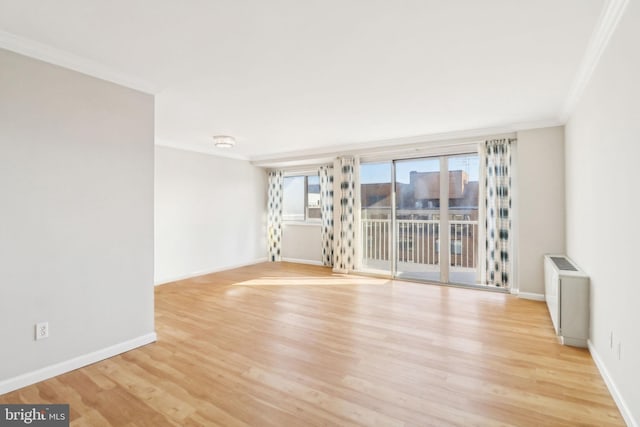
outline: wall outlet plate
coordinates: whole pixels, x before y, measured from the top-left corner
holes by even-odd
[[[49,337],[49,327],[48,322],[40,322],[35,324],[35,340],[39,340],[44,339]]]

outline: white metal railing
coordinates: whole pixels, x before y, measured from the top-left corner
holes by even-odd
[[[362,255],[364,260],[375,260],[388,261],[390,258],[390,231],[390,219],[362,219],[362,234],[363,248]]]
[[[402,219],[396,221],[397,239],[397,254],[398,262],[402,262],[424,264],[438,264],[439,258],[438,237],[440,220],[414,220]]]
[[[478,220],[449,220],[449,226],[450,230],[449,239],[451,243],[450,262],[451,266],[469,268],[476,268],[478,255]]]
[[[439,236],[440,220],[433,220],[396,219],[397,253],[398,262],[437,265],[439,261]],[[477,267],[478,247],[478,220],[449,220],[450,261],[451,267],[472,268]],[[379,219],[363,218],[361,222],[362,226],[362,252],[363,260],[388,261],[390,257],[390,229],[391,219]]]

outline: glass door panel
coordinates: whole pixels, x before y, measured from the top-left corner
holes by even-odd
[[[477,267],[478,263],[478,233],[479,222],[478,218],[479,188],[479,158],[477,154],[466,154],[468,155],[450,156],[447,160],[449,175],[449,192],[448,196],[449,232],[450,251],[449,256],[450,265],[449,272],[449,283],[474,285],[478,283]]]
[[[422,158],[416,159],[395,161],[395,190],[396,194],[395,219],[396,276],[431,281],[441,281],[440,242],[441,214],[440,182],[441,168],[440,158]]]
[[[380,163],[365,163],[360,165],[361,207],[361,234],[362,238],[361,257],[361,268],[366,271],[371,271],[392,274],[392,197],[392,162],[382,162]]]

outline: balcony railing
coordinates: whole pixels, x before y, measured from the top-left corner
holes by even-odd
[[[397,251],[398,262],[433,265],[439,264],[440,242],[439,236],[440,220],[436,219],[396,219]],[[450,265],[454,267],[474,269],[477,265],[478,233],[478,220],[467,220],[449,219]],[[390,233],[391,221],[387,219],[380,219],[362,218],[362,227],[363,249],[362,253],[364,262],[368,260],[379,261],[390,261]]]

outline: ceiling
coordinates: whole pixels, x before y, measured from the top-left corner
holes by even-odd
[[[40,57],[156,95],[156,144],[254,160],[282,158],[307,151],[320,152],[353,146],[364,147],[399,141],[480,129],[532,127],[562,123],[567,104],[601,14],[607,3],[603,0],[183,0],[179,2],[164,0],[0,0],[0,38]],[[212,147],[212,134],[231,134],[239,141],[234,149],[226,151]]]

